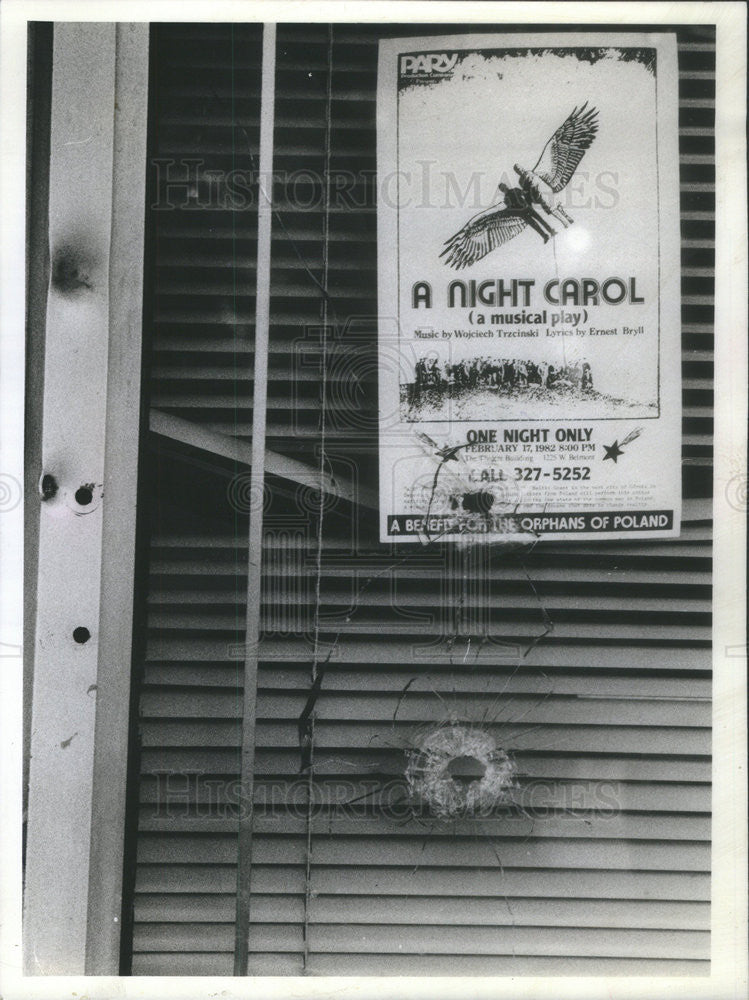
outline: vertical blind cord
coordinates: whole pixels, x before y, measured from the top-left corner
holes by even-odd
[[[318,670],[320,662],[320,605],[325,497],[327,378],[327,343],[329,312],[328,278],[329,271],[330,190],[332,95],[333,24],[328,24],[326,97],[325,104],[325,166],[324,170],[325,206],[323,225],[322,263],[323,269],[322,281],[323,293],[321,308],[321,400],[319,492],[313,644],[313,658],[311,672],[311,681],[313,688],[318,680]],[[308,757],[304,918],[303,937],[303,970],[307,970],[309,954],[309,911],[311,896],[312,828],[313,809],[314,761],[314,733],[315,715],[313,711],[309,721],[309,753]]]

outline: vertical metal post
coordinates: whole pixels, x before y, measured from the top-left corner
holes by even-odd
[[[248,550],[248,574],[242,716],[241,773],[242,791],[238,831],[238,874],[236,904],[235,975],[247,975],[252,835],[252,804],[255,749],[255,725],[260,624],[265,443],[270,304],[273,146],[276,35],[275,24],[264,24],[263,34],[260,133],[256,309],[251,481]]]
[[[119,729],[127,726],[128,700],[118,701],[129,682],[132,516],[135,505],[135,477],[128,479],[137,434],[140,369],[140,300],[138,277],[142,264],[142,188],[119,176],[122,163],[144,172],[144,155],[136,140],[145,110],[131,85],[139,70],[137,31],[110,24],[58,24],[54,27],[49,178],[49,233],[50,281],[47,296],[44,384],[42,412],[42,465],[39,472],[40,528],[26,873],[24,958],[27,974],[79,974],[85,972],[87,947],[100,928],[89,929],[89,876],[105,881],[92,887],[92,894],[114,892],[123,859],[107,836],[119,817],[108,812],[124,789],[125,747]],[[106,723],[121,715],[113,730]]]
[[[100,612],[92,802],[86,969],[88,975],[116,975],[119,971],[123,867],[130,695],[141,374],[148,78],[148,24],[116,24],[114,145],[113,156],[114,173],[109,276],[109,358],[107,391]]]
[[[53,31],[51,22],[29,25],[30,44],[27,89],[27,130],[26,297],[26,338],[24,438],[24,497],[29,498],[24,505],[24,601],[23,624],[24,698],[23,725],[24,751],[23,771],[24,809],[27,804],[35,630],[40,506],[35,500],[42,452],[42,416],[39,402],[43,394],[44,366],[44,332],[46,312],[46,295],[49,282],[48,237],[48,185]]]

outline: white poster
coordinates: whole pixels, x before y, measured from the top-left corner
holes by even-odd
[[[453,540],[465,535],[494,540],[520,535],[558,539],[663,537],[679,535],[681,494],[681,375],[678,115],[676,44],[669,34],[460,35],[381,41],[378,80],[378,177],[380,500],[382,541]]]

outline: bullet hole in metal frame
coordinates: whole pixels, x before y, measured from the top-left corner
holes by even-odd
[[[93,268],[93,262],[89,254],[80,247],[71,243],[60,246],[55,253],[52,265],[51,276],[52,285],[59,292],[63,294],[73,294],[84,289],[92,290],[93,286],[92,274]]]
[[[83,644],[87,642],[90,638],[90,631],[84,626],[78,626],[73,631],[73,638],[76,643]]]
[[[87,506],[93,502],[93,488],[92,484],[83,484],[75,491],[75,501],[81,506]]]
[[[54,498],[58,491],[58,484],[55,478],[52,474],[47,473],[42,475],[39,488],[40,490],[41,499],[44,501]]]

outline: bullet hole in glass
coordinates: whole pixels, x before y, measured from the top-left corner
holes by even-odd
[[[50,474],[44,474],[41,479],[40,489],[42,500],[48,500],[53,498],[56,494],[58,490],[58,485],[54,476]]]
[[[90,631],[86,627],[81,626],[74,628],[73,635],[74,641],[79,644],[85,644],[90,638]]]
[[[75,492],[75,500],[79,505],[84,506],[91,504],[93,497],[93,491],[90,485],[83,485]]]
[[[451,760],[448,765],[447,772],[453,780],[460,784],[468,785],[474,781],[479,781],[483,778],[486,769],[483,763],[472,756],[459,756]]]
[[[491,492],[485,490],[481,490],[464,494],[461,503],[462,509],[470,513],[481,514],[488,514],[494,504],[495,498]]]

